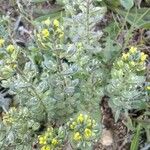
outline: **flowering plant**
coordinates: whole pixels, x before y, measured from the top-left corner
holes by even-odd
[[[39,129],[40,125],[37,121],[32,118],[31,119],[31,115],[29,111],[26,107],[22,107],[17,109],[13,107],[9,109],[9,111],[3,114],[3,121],[1,125],[2,125],[3,130],[1,133],[1,137],[6,136],[5,141],[3,141],[3,148],[7,148],[9,144],[10,145],[14,145],[17,143],[23,143],[23,145],[27,145],[25,144],[28,143],[28,149],[30,145],[32,145],[33,140],[34,142],[34,133]],[[15,146],[12,146],[12,148],[15,148]],[[4,134],[7,133],[6,135]],[[21,146],[20,147],[21,149]]]
[[[23,149],[28,150],[33,149],[32,144],[37,142],[36,146],[42,150],[57,150],[65,148],[68,143],[72,146],[71,149],[92,149],[93,143],[98,139],[100,128],[100,113],[99,104],[101,99],[107,96],[109,97],[109,104],[115,114],[116,122],[122,112],[128,114],[129,110],[134,109],[141,108],[149,98],[150,85],[145,79],[147,55],[135,47],[131,47],[128,51],[122,52],[124,50],[111,39],[111,35],[104,38],[103,32],[97,28],[97,24],[102,21],[106,11],[106,7],[97,7],[94,0],[79,0],[73,1],[67,0],[63,0],[65,12],[65,16],[58,18],[48,18],[41,22],[35,21],[32,23],[33,27],[33,32],[29,33],[29,39],[22,48],[13,38],[13,34],[5,27],[9,26],[10,20],[2,28],[6,30],[0,32],[0,84],[8,93],[0,92],[0,105],[2,112],[0,123],[0,130],[2,134],[0,136],[0,148],[6,149],[10,146],[14,150]],[[11,101],[6,101],[8,95],[11,96]]]
[[[73,145],[76,147],[86,147],[86,146],[90,147],[93,145],[91,145],[92,143],[90,142],[95,142],[95,140],[98,135],[98,133],[99,129],[97,123],[96,125],[96,121],[89,116],[85,114],[80,113],[78,116],[72,119],[71,117],[70,121],[66,124],[68,124],[69,132],[72,145],[73,144],[77,144],[77,146]]]
[[[57,128],[57,130],[52,128],[53,127],[49,127],[46,132],[38,137],[39,141],[39,143],[42,147],[41,146],[41,150],[50,150],[54,149],[61,150],[63,146],[65,139],[64,141],[65,136],[65,132],[61,126],[58,130]]]
[[[101,51],[99,40],[102,34],[102,32],[91,31],[90,28],[102,17],[98,18],[100,11],[103,16],[105,10],[98,7],[95,9],[94,2],[89,4],[87,2],[81,1],[83,8],[82,7],[80,13],[71,13],[71,17],[67,16],[69,13],[67,7],[72,5],[68,0],[66,7],[66,14],[67,18],[55,19],[51,19],[49,18],[41,22],[36,22],[29,42],[23,47],[18,46],[16,42],[8,38],[4,38],[1,35],[0,46],[0,52],[2,56],[0,66],[0,78],[2,81],[2,86],[9,89],[7,93],[13,95],[13,104],[9,104],[6,106],[13,105],[16,110],[12,111],[7,110],[4,101],[2,107],[4,112],[3,121],[1,124],[5,127],[7,132],[9,128],[13,128],[11,134],[15,134],[14,141],[9,139],[9,136],[5,138],[9,140],[9,144],[13,146],[14,149],[22,149],[19,147],[26,147],[26,149],[31,149],[31,143],[35,142],[41,126],[44,126],[44,131],[46,126],[48,125],[56,127],[65,126],[65,125],[69,118],[81,111],[88,111],[88,113],[93,115],[95,120],[100,120],[99,113],[99,108],[98,104],[99,100],[102,95],[101,89],[101,85],[100,63],[98,58],[93,56]],[[52,132],[52,138],[47,130],[48,135],[45,133],[39,137],[39,144],[42,149],[58,149],[65,143],[56,138],[60,134]],[[86,121],[82,134],[85,135],[83,140],[90,142],[94,137],[94,126],[88,127]],[[32,123],[37,125],[35,130],[29,126],[30,119]],[[17,140],[23,142],[23,145],[16,142]],[[4,141],[4,147],[9,146]],[[86,117],[89,121],[88,124],[90,124],[90,117]],[[22,117],[19,114],[17,117],[17,113],[21,113]],[[79,35],[79,30],[83,32]],[[86,9],[89,10],[88,16]],[[86,24],[82,25],[85,20]],[[69,21],[65,21],[68,17]],[[95,50],[95,42],[97,46]],[[16,132],[18,127],[18,135]],[[76,132],[81,132],[76,129]],[[19,139],[21,135],[23,138]],[[83,5],[87,3],[87,6]],[[91,124],[93,124],[92,119]]]
[[[145,61],[147,57],[147,55],[142,52],[138,51],[136,47],[131,47],[128,53],[123,53],[122,56],[114,62],[113,67],[111,72],[111,76],[110,83],[107,87],[111,99],[110,104],[114,109],[116,112],[116,121],[118,118],[121,111],[122,113],[122,111],[127,113],[127,111],[134,108],[134,109],[141,108],[142,104],[146,101],[146,91],[144,86],[142,85],[145,83],[145,79],[146,63]]]

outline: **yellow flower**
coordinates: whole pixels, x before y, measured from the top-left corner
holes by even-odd
[[[48,26],[50,25],[50,19],[48,18],[47,20],[43,21],[43,25],[44,24]]]
[[[92,131],[90,129],[86,128],[84,132],[84,136],[87,138],[91,137],[92,135]]]
[[[131,47],[129,51],[132,55],[133,54],[137,52],[137,48],[135,47]]]
[[[13,111],[11,112],[16,112],[18,110],[14,107],[11,107],[10,112]]]
[[[83,45],[80,41],[77,45],[77,46],[79,49],[83,47]]]
[[[74,127],[71,123],[70,128],[70,129],[74,129]]]
[[[41,36],[38,32],[36,35],[38,40],[41,40]]]
[[[47,143],[47,137],[45,136],[39,136],[39,144],[43,145]]]
[[[6,125],[12,124],[14,121],[14,119],[8,114],[6,114],[3,118],[3,123]]]
[[[139,65],[143,66],[145,64],[142,60],[140,63],[139,61]]]
[[[14,69],[17,67],[17,64],[13,63],[12,62],[9,66]]]
[[[52,138],[52,143],[53,145],[57,145],[58,143],[58,141],[54,138],[53,140]]]
[[[48,132],[52,132],[53,130],[53,128],[52,127],[48,127],[47,130]]]
[[[4,45],[5,40],[0,38],[0,47],[2,47],[3,43]]]
[[[51,132],[46,132],[45,135],[47,137],[51,137],[53,133]]]
[[[123,60],[127,60],[129,57],[129,53],[124,53],[123,52],[122,57]]]
[[[73,139],[76,141],[78,141],[82,139],[82,137],[79,132],[75,132],[77,133],[74,133]]]
[[[92,125],[92,121],[93,120],[89,119],[87,121],[87,127],[91,127]]]
[[[84,121],[84,117],[83,114],[80,114],[77,118],[77,122],[80,123],[82,123]]]
[[[96,127],[96,121],[94,120],[92,122],[94,127],[95,125]]]
[[[40,149],[43,150],[51,150],[50,146],[44,146]]]
[[[142,52],[141,54],[141,58],[140,58],[142,62],[146,60],[147,56],[146,54]]]
[[[77,124],[76,122],[72,122],[72,124],[70,126],[71,129],[74,129]]]
[[[59,39],[62,39],[64,37],[64,33],[63,32],[59,35]]]
[[[62,37],[63,39],[64,33],[59,27],[56,31],[59,35],[60,40]]]
[[[149,90],[150,90],[150,86],[147,86],[146,89]]]
[[[11,45],[8,45],[6,49],[8,51],[6,52],[12,53],[13,53],[13,52],[15,49],[14,45],[10,44]]]
[[[135,62],[133,61],[131,61],[130,64],[131,66],[135,66]]]
[[[55,27],[59,27],[59,22],[56,18],[53,22],[53,23]]]
[[[125,64],[124,63],[122,60],[119,60],[117,63],[118,66],[121,67]]]
[[[43,38],[45,38],[49,37],[49,33],[48,29],[43,29],[41,33],[42,33]]]

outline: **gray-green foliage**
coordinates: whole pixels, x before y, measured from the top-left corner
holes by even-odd
[[[113,109],[115,112],[115,117],[117,121],[119,117],[121,112],[128,112],[128,110],[135,109],[140,109],[147,99],[144,84],[146,79],[145,76],[145,67],[143,62],[138,62],[141,54],[138,52],[135,54],[131,54],[130,52],[122,55],[128,55],[129,53],[129,60],[122,60],[124,59],[123,57],[118,59],[114,63],[111,72],[111,77],[109,81],[109,85],[107,86],[107,90],[109,94],[110,98],[110,105]]]
[[[9,76],[10,78],[3,82],[3,86],[10,88],[10,93],[13,93],[15,96],[15,103],[16,103],[23,107],[23,106],[28,107],[31,112],[33,118],[39,121],[47,120],[51,122],[55,121],[58,123],[62,123],[75,113],[79,111],[84,111],[86,110],[91,113],[96,110],[96,114],[99,112],[98,103],[102,95],[101,84],[102,77],[101,64],[97,56],[101,51],[101,46],[98,41],[102,35],[102,31],[94,31],[95,27],[95,23],[102,19],[103,14],[104,16],[105,8],[94,7],[91,1],[76,1],[73,5],[80,8],[76,10],[72,9],[72,3],[65,2],[66,12],[70,15],[63,19],[64,23],[64,31],[66,36],[64,42],[59,40],[52,36],[50,40],[44,43],[47,47],[42,47],[37,41],[34,46],[32,42],[30,47],[26,49],[17,48],[18,54],[24,56],[22,57],[28,61],[22,66],[18,66],[15,70],[16,74],[15,76]],[[46,27],[40,24],[36,32],[41,32],[39,31]],[[53,32],[53,29],[50,29],[50,32]],[[35,38],[36,39],[36,34],[39,33],[35,33]],[[73,12],[69,12],[73,10]]]
[[[28,123],[31,120],[36,123],[37,122],[61,124],[66,122],[71,116],[80,111],[86,111],[92,113],[93,116],[99,119],[99,101],[102,95],[101,88],[101,70],[100,65],[101,63],[96,56],[102,50],[98,41],[103,33],[94,31],[94,24],[103,17],[98,17],[100,9],[93,13],[94,8],[91,2],[87,9],[88,15],[86,11],[86,7],[81,9],[80,13],[72,14],[68,20],[68,24],[66,24],[67,18],[64,19],[64,27],[65,37],[64,41],[55,38],[56,31],[52,28],[48,28],[50,33],[51,32],[55,31],[51,38],[43,42],[45,46],[41,45],[37,38],[37,34],[41,32],[42,29],[47,27],[40,23],[35,32],[35,45],[32,40],[28,48],[20,48],[15,44],[15,51],[13,54],[9,54],[6,50],[7,45],[12,43],[6,41],[2,51],[3,57],[0,71],[3,87],[10,87],[9,93],[14,94],[14,104],[15,106],[19,105],[18,111],[21,112],[21,109],[28,108],[29,118],[24,118],[24,111],[20,120],[15,120],[11,125],[12,130],[8,131],[8,135],[6,134],[9,127],[6,126],[6,131],[4,131],[6,141],[10,137],[10,133],[16,137],[11,136],[14,140],[10,139],[8,144],[14,144],[14,149],[17,149],[19,145],[28,145],[27,139],[32,141],[31,134]],[[12,61],[18,66],[16,67],[11,67]],[[20,64],[21,60],[26,60],[25,63]],[[4,140],[1,144],[7,145]],[[70,26],[70,22],[73,23],[74,26]],[[22,136],[22,141],[20,141],[20,136]],[[2,125],[1,130],[5,127]],[[19,143],[15,142],[19,139]],[[21,132],[25,130],[28,132]],[[16,133],[17,128],[18,128],[18,132]],[[105,12],[103,10],[101,14]],[[53,24],[52,20],[51,24]],[[81,23],[85,22],[85,24]]]
[[[49,124],[59,125],[66,123],[67,120],[76,113],[81,112],[81,111],[91,113],[95,120],[100,119],[99,110],[99,104],[100,100],[104,95],[108,95],[110,98],[110,105],[116,112],[116,120],[119,118],[120,112],[135,108],[139,108],[141,104],[141,100],[145,101],[143,84],[145,80],[144,74],[136,71],[129,64],[121,62],[117,57],[120,52],[120,47],[118,47],[110,37],[106,37],[104,49],[102,47],[100,40],[102,36],[102,31],[95,31],[96,24],[102,19],[106,9],[104,8],[94,6],[91,0],[82,1],[82,0],[73,1],[69,0],[63,0],[65,11],[66,9],[66,17],[62,18],[60,23],[56,22],[58,26],[54,25],[54,21],[52,19],[49,26],[42,23],[37,22],[35,28],[33,41],[25,48],[21,48],[14,44],[15,46],[15,51],[11,54],[7,52],[6,48],[10,41],[6,42],[0,53],[2,54],[0,66],[0,79],[3,79],[2,84],[5,87],[9,87],[9,93],[14,95],[14,104],[17,108],[16,122],[11,124],[11,134],[11,138],[19,140],[21,136],[23,141],[22,145],[26,145],[27,140],[32,140],[31,135],[33,133],[37,130],[41,121],[44,125]],[[49,36],[43,38],[43,29],[48,30]],[[35,125],[35,129],[30,130],[31,124]],[[1,130],[3,130],[5,124],[1,123]],[[64,38],[60,37],[59,33],[64,34]],[[11,145],[16,140],[10,140]],[[5,133],[10,128],[6,127],[6,131],[2,131]],[[6,133],[6,139],[10,137]],[[16,138],[12,136],[15,133]],[[21,64],[22,60],[26,60]],[[16,134],[17,128],[19,132]]]
[[[11,144],[10,149],[18,149],[21,145],[25,145],[31,147],[32,143],[34,140],[35,131],[37,131],[38,130],[40,125],[38,122],[34,121],[34,119],[30,113],[29,109],[25,107],[20,107],[20,108],[16,110],[15,108],[11,108],[6,114],[3,118],[3,123],[5,124],[1,124],[0,129],[1,130],[0,139],[1,142],[0,143],[1,149],[7,149]]]
[[[132,8],[134,4],[134,0],[120,0],[121,5],[126,9],[128,10]]]
[[[92,1],[83,1],[79,0],[75,2],[73,1],[72,0],[70,4],[69,1],[65,1],[65,8],[69,11],[65,19],[64,17],[64,23],[66,27],[67,25],[67,29],[70,28],[66,31],[69,36],[70,41],[70,45],[68,50],[68,54],[66,54],[67,59],[78,67],[78,72],[77,77],[79,80],[80,84],[78,90],[79,88],[80,98],[79,96],[80,101],[82,98],[81,104],[78,106],[81,107],[84,111],[85,107],[86,109],[90,108],[89,112],[93,110],[93,107],[96,108],[98,107],[98,102],[100,98],[103,94],[102,93],[101,85],[102,75],[101,61],[99,61],[98,54],[99,56],[102,50],[99,41],[102,35],[102,31],[95,31],[95,26],[97,22],[101,20],[105,11],[106,11],[105,8],[98,7],[94,7]],[[71,14],[71,17],[67,17],[70,16]]]

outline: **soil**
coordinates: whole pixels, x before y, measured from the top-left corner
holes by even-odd
[[[124,123],[125,119],[123,118],[120,119],[116,122],[115,122],[112,110],[109,106],[108,102],[109,98],[110,97],[104,96],[101,101],[100,106],[102,114],[102,122],[103,126],[101,139],[99,141],[95,146],[94,149],[97,150],[128,150],[130,146],[129,137],[130,139],[130,134],[127,129],[127,128]]]

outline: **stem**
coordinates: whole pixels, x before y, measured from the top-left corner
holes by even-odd
[[[30,24],[34,26],[33,19],[31,19],[32,17],[33,16],[29,15],[28,14],[23,8],[22,3],[21,5],[20,0],[17,0],[16,3],[19,13],[23,16],[25,20],[29,22]],[[28,4],[27,6],[29,7]]]
[[[36,88],[30,83],[29,82],[26,78],[23,72],[18,68],[16,68],[17,73],[21,76],[24,81],[30,84],[30,88],[36,97],[40,102],[43,107],[43,110],[45,113],[47,117],[47,113],[45,105],[42,100],[38,93],[36,92]]]
[[[86,14],[86,26],[87,40],[88,44],[89,42],[89,30],[90,32],[89,23],[89,19],[90,15],[89,17],[90,9],[89,11],[90,7],[89,9],[90,5],[90,0],[87,0],[87,7],[86,11],[87,9]]]
[[[64,76],[61,75],[61,73],[63,70],[62,62],[60,57],[60,53],[59,50],[58,52],[56,47],[57,43],[55,42],[56,40],[57,39],[52,40],[54,41],[53,47],[53,50],[57,51],[56,56],[57,64],[57,69],[61,79],[63,80],[63,87],[62,85],[63,90],[64,90],[67,84],[66,83]],[[66,99],[66,94],[64,94],[64,102]]]
[[[140,123],[146,124],[150,124],[150,120],[146,120],[138,119],[131,118],[132,120],[137,122]]]
[[[0,142],[4,141],[3,142],[1,146],[0,149],[2,149],[3,148],[5,143],[4,142],[6,142],[6,139],[12,129],[12,126],[9,130],[2,139],[1,141],[0,139]]]

